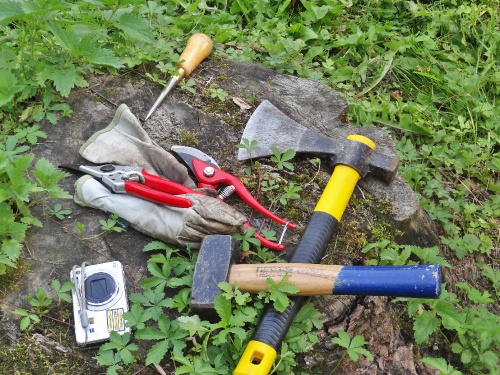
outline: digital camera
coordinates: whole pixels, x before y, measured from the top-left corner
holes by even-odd
[[[128,310],[128,304],[125,286],[123,269],[121,263],[116,261],[94,265],[89,265],[85,263],[80,267],[74,267],[70,274],[74,287],[72,292],[73,308],[75,319],[75,334],[77,344],[84,346],[108,340],[112,331],[122,334],[129,331],[125,324],[124,315]]]

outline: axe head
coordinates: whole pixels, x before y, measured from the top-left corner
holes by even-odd
[[[358,170],[362,177],[369,173],[377,176],[387,183],[391,182],[396,175],[399,162],[397,157],[374,152],[362,161],[356,160],[354,164],[349,162],[353,147],[351,141],[331,138],[311,130],[291,119],[266,99],[259,105],[250,118],[243,132],[242,140],[257,141],[258,150],[249,151],[240,147],[237,159],[241,161],[253,158],[265,157],[273,155],[271,147],[275,147],[282,153],[291,148],[299,153],[315,154],[319,156],[329,156],[334,165],[339,164],[346,164]]]

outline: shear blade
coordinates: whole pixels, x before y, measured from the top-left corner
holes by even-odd
[[[66,164],[64,165],[59,165],[58,168],[60,169],[67,170],[72,172],[76,172],[83,173],[80,168],[80,165],[76,164]]]
[[[189,167],[193,171],[192,159],[198,159],[209,164],[218,169],[222,169],[212,157],[198,149],[192,147],[186,146],[175,145],[171,147],[171,151],[178,155]]]

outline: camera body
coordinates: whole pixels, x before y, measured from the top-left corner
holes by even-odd
[[[70,274],[74,287],[72,292],[73,308],[75,319],[75,334],[77,345],[84,346],[108,340],[112,331],[122,334],[131,330],[125,326],[124,313],[128,312],[128,307],[123,268],[119,261],[111,262],[88,266],[84,264],[80,267],[74,267]]]

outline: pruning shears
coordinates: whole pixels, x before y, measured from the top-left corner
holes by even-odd
[[[252,195],[240,180],[235,176],[222,170],[213,158],[200,150],[192,147],[176,145],[171,147],[171,151],[178,156],[191,171],[196,179],[199,188],[207,188],[216,189],[221,185],[227,186],[218,194],[218,199],[223,200],[235,193],[247,204],[258,212],[270,219],[285,226],[284,230],[289,227],[295,229],[296,225],[289,222],[279,217],[268,210],[259,203]],[[283,251],[286,247],[281,243],[284,233],[283,231],[280,241],[276,243],[266,239],[256,232],[254,236],[266,247],[275,250]],[[250,223],[246,225],[250,228]]]
[[[113,193],[122,194],[128,194],[157,203],[183,208],[188,208],[192,206],[192,202],[188,198],[177,196],[181,194],[203,194],[174,181],[164,179],[158,176],[146,172],[143,168],[130,166],[123,166],[111,164],[106,164],[97,166],[83,165],[61,165],[60,168],[76,171],[88,174],[92,176],[98,180]]]
[[[202,190],[196,191],[181,184],[149,173],[140,167],[115,165],[116,164],[105,164],[101,165],[61,165],[60,168],[88,174],[100,181],[107,189],[114,193],[131,195],[157,203],[182,208],[188,208],[192,206],[192,202],[187,197],[179,196],[185,194],[204,194]],[[214,159],[197,149],[184,146],[173,146],[172,151],[187,164],[198,180],[198,187],[216,189],[222,184],[227,185],[216,198],[223,200],[235,192],[251,207],[269,218],[290,228],[296,228],[296,226],[276,216],[259,204],[238,178],[226,172],[222,171]],[[286,247],[280,241],[276,243],[265,238],[256,231],[255,236],[266,248],[281,251]],[[250,228],[251,224],[245,223],[246,227]]]

